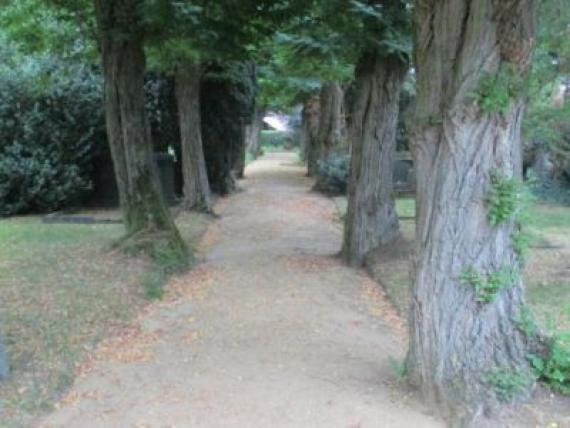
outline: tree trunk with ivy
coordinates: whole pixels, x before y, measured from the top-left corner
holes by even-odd
[[[308,174],[310,177],[316,172],[318,156],[318,137],[320,110],[319,96],[312,96],[304,102],[302,114],[302,143],[304,156],[307,162]]]
[[[406,63],[396,56],[383,57],[369,53],[361,59],[357,67],[351,125],[349,137],[352,150],[350,174],[348,186],[348,207],[345,223],[343,249],[343,255],[348,263],[357,266],[362,265],[365,255],[374,248],[394,242],[400,235],[398,219],[393,192],[393,169],[396,141],[400,92],[407,68]]]
[[[524,100],[518,87],[529,66],[534,37],[534,0],[443,0],[418,3],[415,8],[415,62],[417,73],[417,102],[413,135],[413,148],[417,178],[417,222],[414,282],[410,312],[410,345],[407,364],[411,381],[419,385],[425,397],[451,419],[466,425],[478,426],[500,401],[525,396],[533,383],[526,358],[526,338],[517,325],[524,303],[523,283],[520,274],[521,260],[517,251],[516,207],[512,204],[517,180],[521,179],[521,143],[520,130],[524,107]]]
[[[200,82],[202,74],[201,66],[197,64],[185,64],[180,66],[176,74],[176,93],[180,124],[183,179],[183,190],[184,194],[183,205],[185,209],[210,212],[212,207],[212,199],[207,174],[202,141],[200,105]]]
[[[163,199],[160,189],[157,170],[154,160],[150,132],[145,110],[144,86],[145,58],[142,43],[143,34],[140,16],[141,0],[95,0],[103,62],[104,80],[105,112],[107,131],[119,193],[126,231],[122,244],[125,249],[147,251],[153,254],[157,249],[168,252],[182,261],[187,262],[187,249],[176,227]]]

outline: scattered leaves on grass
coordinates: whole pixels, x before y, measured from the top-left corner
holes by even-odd
[[[139,325],[129,325],[131,326],[116,329],[114,333],[100,343],[94,352],[88,355],[86,359],[77,367],[77,376],[84,377],[92,371],[97,362],[109,362],[126,364],[148,362],[153,358],[154,354],[152,348],[155,345],[159,338],[157,334],[144,331]]]
[[[88,391],[81,393],[71,391],[65,395],[59,402],[55,404],[55,408],[58,408],[76,406],[80,402],[86,400],[98,400],[102,397],[95,391]]]
[[[222,226],[218,223],[214,223],[209,226],[197,245],[198,252],[206,252],[216,244],[220,241],[222,233]]]

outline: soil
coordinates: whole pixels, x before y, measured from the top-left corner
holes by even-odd
[[[210,227],[201,244],[201,262],[192,272],[172,279],[165,299],[147,308],[130,327],[115,332],[80,366],[74,386],[58,404],[57,410],[35,425],[43,427],[202,427],[214,428],[297,427],[356,428],[379,427],[444,427],[398,379],[396,367],[404,356],[406,344],[404,323],[388,301],[383,291],[364,272],[346,267],[336,256],[341,246],[342,232],[332,200],[310,191],[312,184],[292,153],[279,153],[265,156],[248,167],[239,193],[219,201],[215,208],[220,217]]]

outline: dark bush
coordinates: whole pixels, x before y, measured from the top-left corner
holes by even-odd
[[[317,172],[315,189],[329,195],[345,195],[347,191],[347,186],[349,174],[350,159],[348,154],[332,154],[326,161],[317,161]]]
[[[103,148],[106,143],[102,105],[101,78],[98,73],[87,67],[65,64],[53,58],[36,58],[15,66],[0,68],[0,215],[30,212],[43,212],[57,209],[79,201],[91,187],[90,179],[92,162],[97,150]]]

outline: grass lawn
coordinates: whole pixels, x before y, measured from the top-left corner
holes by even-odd
[[[141,285],[148,277],[154,274],[152,264],[147,260],[125,256],[110,248],[112,243],[121,236],[123,226],[111,224],[82,225],[74,224],[42,224],[40,217],[20,217],[0,221],[0,321],[11,363],[11,379],[0,387],[0,427],[28,426],[35,416],[51,409],[54,401],[73,381],[76,367],[83,357],[111,328],[125,324],[148,300]],[[181,214],[177,220],[181,232],[190,245],[196,242],[208,226],[206,217],[195,214]]]
[[[527,301],[542,326],[550,331],[570,331],[570,207],[540,204],[533,207],[528,228],[532,242],[525,274],[525,282],[527,289]],[[412,250],[410,246],[403,249],[400,255],[388,258],[384,257],[372,260],[370,268],[373,274],[383,285],[401,313],[406,315],[409,296],[409,265],[407,255]],[[402,219],[401,226],[405,238],[409,243],[414,237],[414,221],[408,218],[415,216],[415,204],[413,198],[398,198],[397,203],[397,212]],[[346,197],[340,197],[334,199],[341,219],[346,211]]]
[[[570,207],[546,205],[539,205],[535,207],[530,220],[529,228],[534,242],[526,272],[527,298],[542,325],[549,330],[570,331]]]

